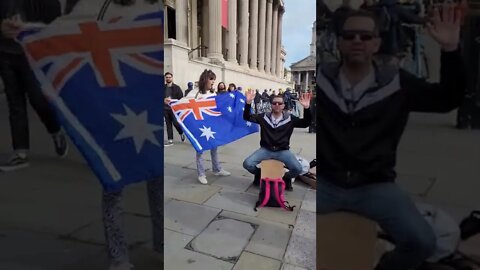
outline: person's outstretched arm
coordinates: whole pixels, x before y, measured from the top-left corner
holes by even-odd
[[[243,115],[243,120],[259,124],[257,117],[259,116],[251,113],[251,104],[255,96],[255,92],[251,89],[246,92],[246,101],[244,110]]]

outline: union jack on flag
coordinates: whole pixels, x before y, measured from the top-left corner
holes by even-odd
[[[178,121],[187,137],[197,152],[201,152],[230,143],[248,135],[259,131],[258,125],[244,120],[243,117],[243,111],[245,107],[245,96],[240,92],[236,91],[232,93],[221,94],[204,99],[183,99],[169,103]]]
[[[163,11],[156,12],[129,19],[118,18],[110,21],[94,21],[66,22],[40,29],[23,32],[18,38],[24,49],[34,72],[42,86],[42,90],[54,107],[63,126],[107,191],[116,191],[128,184],[149,180],[163,176],[163,109],[161,105],[163,101]]]

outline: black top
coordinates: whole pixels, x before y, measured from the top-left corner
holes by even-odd
[[[172,99],[180,99],[183,97],[183,93],[181,89],[178,85],[174,84],[173,83],[171,87],[168,87],[165,83],[165,98],[168,97],[169,97]],[[171,110],[171,108],[168,104],[164,104],[164,109],[167,110]]]
[[[259,124],[261,129],[260,132],[261,137],[260,146],[272,151],[289,150],[290,139],[293,132],[294,128],[307,128],[311,123],[311,118],[310,109],[304,109],[304,118],[301,119],[287,112],[283,112],[282,117],[276,124],[272,117],[272,113],[251,114],[251,104],[245,104],[245,107],[243,116],[244,120]]]
[[[406,71],[390,66],[375,66],[376,85],[370,88],[357,100],[353,102],[347,102],[347,98],[343,97],[338,78],[340,64],[334,64],[320,68],[317,72],[317,78],[316,89],[318,97],[317,116],[317,173],[324,179],[344,188],[351,188],[373,183],[394,181],[396,177],[395,167],[396,163],[396,153],[399,142],[405,128],[410,112],[449,112],[459,106],[463,98],[466,87],[465,72],[460,52],[443,52],[441,56],[441,79],[439,83],[430,83],[423,79],[419,79]]]

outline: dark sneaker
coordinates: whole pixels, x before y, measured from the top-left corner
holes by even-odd
[[[290,177],[286,176],[284,176],[283,179],[285,183],[285,189],[288,191],[293,191],[292,180]]]
[[[181,137],[181,141],[184,142],[186,138],[184,134],[183,133],[179,136]]]
[[[7,172],[14,171],[20,169],[25,168],[29,166],[28,155],[22,156],[18,154],[14,154],[6,163],[0,165],[0,172]]]
[[[59,132],[58,134],[52,135],[53,140],[56,154],[61,158],[63,158],[67,156],[69,148],[68,145],[65,135],[63,132]]]
[[[166,147],[174,145],[173,144],[173,140],[168,140],[168,141],[164,143],[165,148]]]

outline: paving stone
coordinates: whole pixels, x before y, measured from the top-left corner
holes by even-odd
[[[275,208],[269,207],[259,208],[259,213],[258,217],[264,219],[275,222],[279,222],[280,223],[293,225],[294,224],[298,214],[299,208],[301,208],[301,205],[302,201],[298,200],[288,200],[291,206],[295,205],[296,206],[293,211],[288,211],[281,208]]]
[[[316,190],[309,189],[306,193],[300,209],[303,210],[312,212],[316,212]]]
[[[126,233],[126,238],[130,245],[138,243],[142,243],[147,241],[152,238],[151,219],[147,217],[142,217],[136,216],[129,214],[124,214],[122,218],[124,223],[124,229]],[[105,244],[105,239],[103,225],[103,220],[97,220],[96,222],[89,225],[68,236],[76,240],[84,241],[90,243]]]
[[[292,232],[292,228],[288,225],[284,224],[261,222],[255,233],[249,243],[246,250],[251,252],[257,254],[272,258],[277,259],[281,261],[284,255]]]
[[[169,229],[178,232],[194,236],[200,233],[218,214],[221,210],[202,205],[174,200],[165,205],[165,217],[164,219],[165,229]]]
[[[191,243],[191,247],[193,250],[201,253],[210,255],[216,258],[231,262],[235,262],[238,258],[243,250],[247,245],[255,230],[254,226],[248,223],[232,219],[218,219],[209,224],[207,228],[194,239]]]
[[[209,206],[234,212],[240,213],[252,216],[256,216],[260,213],[254,211],[255,204],[259,197],[252,194],[242,192],[224,191],[220,191],[207,201],[205,204]]]
[[[281,270],[314,270],[312,269],[307,269],[297,266],[289,264],[283,264]]]
[[[239,261],[236,264],[233,270],[248,270],[252,269],[259,270],[279,270],[281,265],[281,261],[276,260],[266,257],[251,253],[247,252],[243,252],[240,257]]]
[[[235,266],[231,263],[224,261],[196,252],[189,250],[182,250],[178,252],[174,257],[166,258],[165,261],[164,269],[187,270],[231,270]]]
[[[299,216],[298,218],[285,254],[285,262],[290,264],[297,265],[309,269],[315,269],[316,259],[316,253],[315,255],[316,247],[316,213],[307,211],[300,210]]]
[[[168,258],[173,256],[179,251],[184,249],[193,238],[194,237],[186,234],[182,234],[171,230],[165,229],[164,232],[165,249],[164,252],[165,258]]]
[[[165,191],[168,195],[170,197],[178,200],[200,204],[204,203],[221,189],[220,187],[212,185],[204,185],[199,183],[196,178],[192,178],[192,180],[188,179],[178,180],[175,182],[170,182],[165,184]]]
[[[230,191],[245,192],[249,187],[252,183],[252,180],[244,177],[235,175],[232,171],[232,175],[231,176],[225,177],[218,177],[214,183],[215,186],[220,186],[225,191],[229,190]]]
[[[103,246],[89,244],[72,241],[66,241],[61,239],[56,235],[40,233],[36,233],[20,230],[2,230],[0,232],[1,236],[0,241],[0,269],[11,270],[28,270],[61,269],[70,269],[66,266],[76,263],[87,260],[102,253],[105,257]]]

